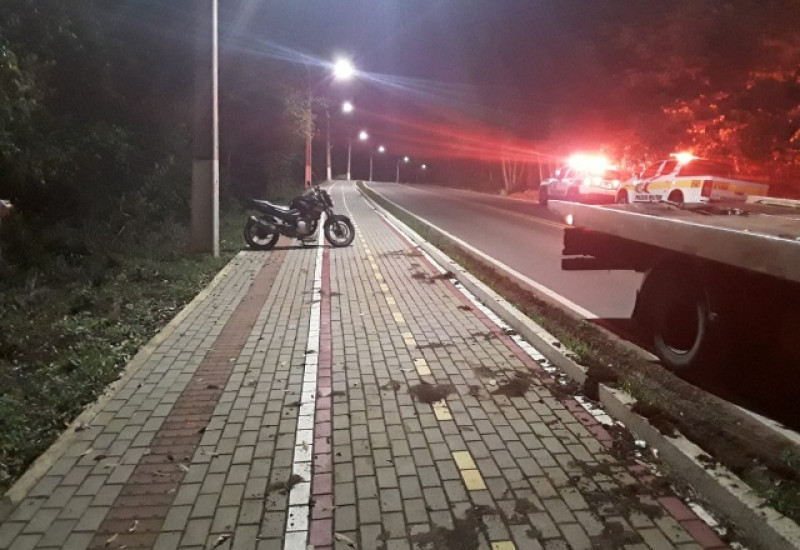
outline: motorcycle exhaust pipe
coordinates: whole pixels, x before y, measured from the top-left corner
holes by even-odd
[[[250,219],[261,226],[267,230],[271,232],[276,232],[276,226],[256,216],[251,216]]]

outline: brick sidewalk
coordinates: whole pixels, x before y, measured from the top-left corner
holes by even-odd
[[[243,252],[204,300],[198,302],[83,430],[71,434],[71,443],[0,527],[0,548],[306,549],[308,544],[316,548],[454,549],[726,548],[716,535],[636,455],[636,447],[618,428],[602,426],[547,372],[544,358],[494,321],[364,201],[351,184],[337,183],[332,192],[337,212],[350,215],[357,225],[357,238],[349,248],[295,247],[283,239],[273,252]]]

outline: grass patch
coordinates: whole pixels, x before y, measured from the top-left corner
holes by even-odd
[[[240,210],[222,212],[220,224],[220,258],[186,254],[187,228],[175,225],[165,225],[145,236],[102,248],[102,252],[84,252],[77,258],[69,254],[53,257],[45,269],[36,269],[4,278],[0,286],[0,419],[0,492],[4,492],[57,437],[64,428],[115,379],[131,357],[190,301],[243,246],[241,232],[244,216]]]
[[[514,281],[363,185],[358,184],[361,191],[508,301],[532,320],[552,334],[588,368],[588,378],[583,390],[590,398],[597,381],[606,382],[621,388],[639,400],[641,410],[657,417],[660,424],[675,426],[681,433],[739,476],[773,507],[796,522],[800,521],[800,460],[790,445],[744,413],[734,409],[721,400],[708,394],[660,367],[649,363],[610,339],[594,325],[574,318],[562,310],[537,297]]]

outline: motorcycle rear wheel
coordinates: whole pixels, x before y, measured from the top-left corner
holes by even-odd
[[[324,229],[327,241],[334,247],[343,247],[351,244],[355,236],[355,232],[354,227],[351,221],[348,217],[341,215],[334,215],[326,221]]]
[[[273,248],[278,240],[280,235],[277,231],[271,231],[260,223],[249,217],[244,228],[244,238],[247,244],[251,249],[260,250],[268,250]]]

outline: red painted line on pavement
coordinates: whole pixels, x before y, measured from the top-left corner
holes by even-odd
[[[317,550],[331,550],[333,543],[333,482],[331,440],[332,430],[332,350],[331,317],[330,252],[328,248],[323,251],[320,314],[320,341],[318,355],[317,399],[316,403],[314,433],[314,456],[312,476],[312,509],[309,527],[310,536],[309,543]]]
[[[186,387],[178,398],[149,446],[150,454],[142,457],[112,505],[89,546],[90,550],[153,548],[178,489],[186,474],[186,469],[201,441],[203,430],[208,423],[229,379],[235,360],[241,351],[266,300],[286,255],[286,251],[274,251],[254,279],[248,291],[236,308],[200,364]]]

